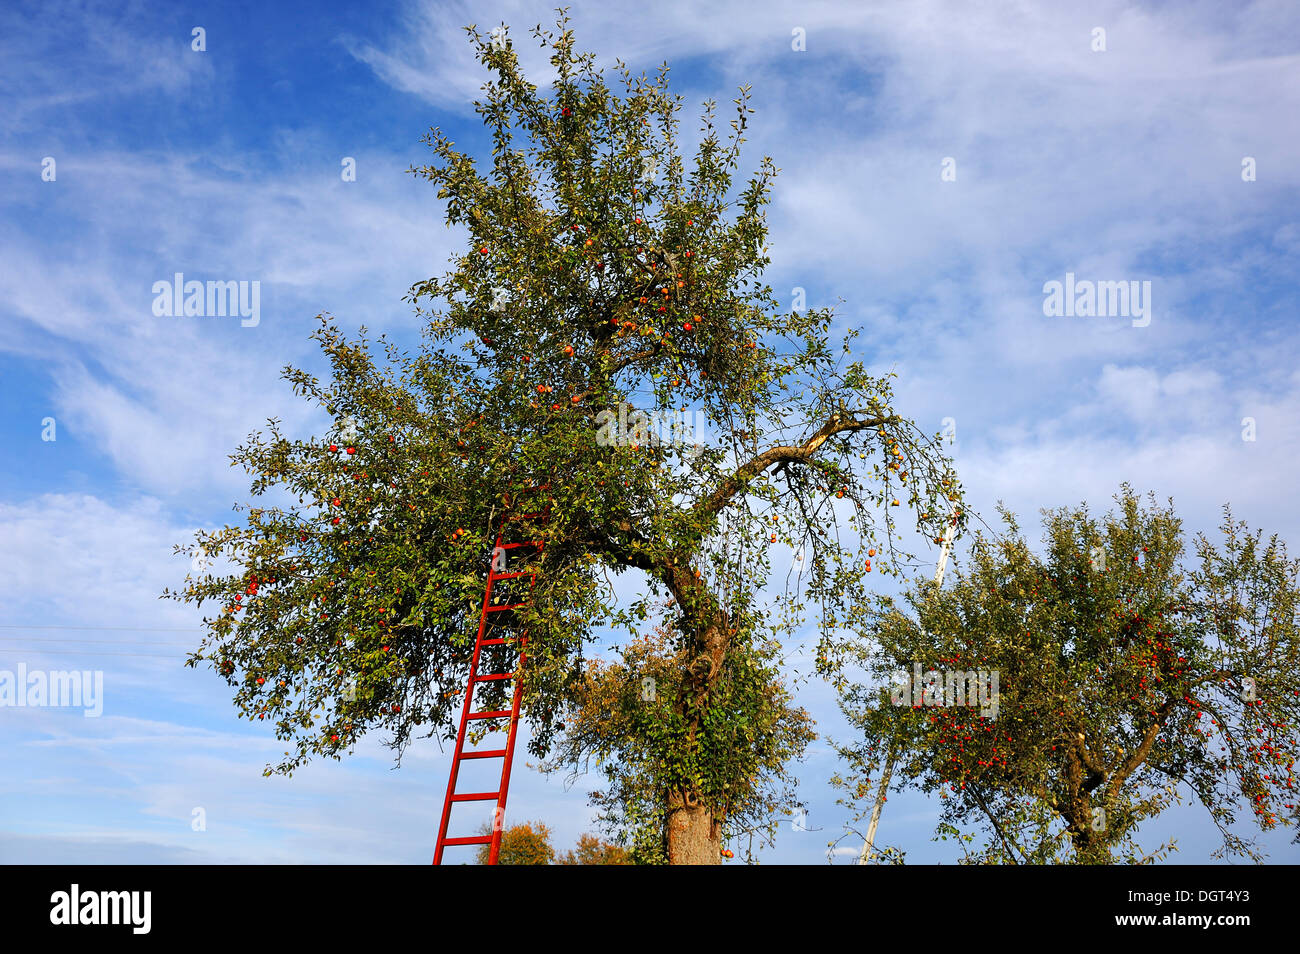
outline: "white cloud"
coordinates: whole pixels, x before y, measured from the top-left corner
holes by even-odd
[[[45,494],[19,504],[0,502],[0,598],[7,608],[6,621],[40,623],[86,623],[91,625],[192,626],[193,616],[156,599],[164,586],[173,585],[188,569],[188,562],[171,555],[172,544],[184,542],[187,529],[166,513],[157,499],[142,497],[118,506],[86,494]]]
[[[279,417],[292,436],[322,424],[321,414],[294,397],[280,376],[285,364],[317,362],[318,353],[307,339],[317,313],[331,311],[344,328],[407,326],[411,309],[400,301],[413,282],[438,273],[455,238],[407,197],[409,189],[428,189],[400,171],[406,167],[393,156],[359,154],[357,183],[342,183],[333,151],[317,143],[321,168],[284,177],[250,176],[235,183],[191,157],[141,157],[113,154],[64,160],[60,180],[47,186],[71,190],[86,231],[106,239],[77,238],[77,248],[7,229],[13,251],[0,266],[0,297],[12,315],[11,334],[0,348],[39,360],[52,379],[52,400],[63,440],[79,439],[109,457],[120,474],[150,492],[171,496],[204,488],[231,491],[245,479],[229,468],[228,456],[250,431],[265,428],[266,418]],[[261,323],[243,328],[239,318],[156,317],[152,311],[154,281],[172,281],[177,271],[189,278],[261,282]],[[302,137],[284,148],[305,149]]]
[[[1151,414],[1157,407],[1161,390],[1159,375],[1151,369],[1138,367],[1121,368],[1109,363],[1103,368],[1098,385],[1100,398],[1110,405],[1119,408],[1135,419],[1142,420]]]
[[[169,36],[157,30],[157,21],[144,16],[142,10],[129,8],[108,14],[67,2],[43,3],[39,17],[13,7],[0,18],[0,59],[5,62],[7,108],[0,118],[0,125],[8,134],[27,130],[64,106],[145,93],[175,95],[211,80],[212,68],[207,58],[190,50],[189,29]],[[71,23],[88,48],[75,56],[68,55],[66,45]]]

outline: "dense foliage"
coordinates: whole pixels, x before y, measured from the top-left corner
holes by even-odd
[[[504,865],[547,865],[555,862],[555,852],[551,842],[551,829],[539,820],[506,827],[502,832],[497,863]],[[482,845],[477,848],[475,856],[477,864],[487,864],[490,856],[490,845]],[[485,825],[479,832],[484,835],[491,834],[491,825]]]
[[[1221,854],[1257,857],[1256,847],[1234,825],[1244,813],[1263,830],[1297,821],[1294,767],[1300,711],[1299,561],[1289,559],[1283,542],[1235,522],[1226,507],[1220,545],[1198,535],[1190,559],[1173,506],[1147,505],[1126,485],[1116,499],[1119,509],[1098,520],[1084,507],[1046,512],[1043,554],[1031,551],[1011,514],[1003,513],[1007,532],[996,540],[977,535],[966,571],[948,589],[926,582],[908,592],[902,605],[889,597],[875,600],[868,638],[842,645],[826,665],[848,683],[843,706],[862,737],[842,750],[852,770],[841,781],[854,804],[867,797],[889,750],[895,752],[894,780],[945,797],[939,836],[959,840],[969,861],[1011,863],[1147,861],[1166,856],[1170,843],[1145,852],[1135,840],[1141,823],[1185,799],[1201,805],[1222,834]],[[992,714],[942,697],[948,672],[997,672],[998,705]],[[932,696],[901,695],[891,685],[895,673],[916,667],[940,677]]]
[[[535,754],[558,750],[571,767],[594,755],[620,762],[605,798],[633,841],[657,830],[660,845],[643,857],[717,862],[724,825],[782,809],[782,767],[809,738],[805,717],[789,707],[773,661],[781,635],[804,623],[808,604],[827,638],[856,625],[873,576],[900,573],[910,558],[896,545],[902,527],[937,539],[950,524],[965,525],[959,482],[935,441],[893,410],[889,376],[873,375],[851,352],[852,330],[832,348],[830,310],[781,308],[760,275],[768,262],[764,210],[776,169],[768,157],[745,184],[734,180],[750,108],[743,88],[726,134],[708,103],[691,163],[677,151],[679,101],[668,94],[668,68],[649,79],[618,66],[621,95],[575,44],[562,14],[557,32],[534,31],[556,74],[545,94],[524,77],[509,37],[468,31],[491,78],[477,107],[490,135],[491,163],[484,169],[438,128],[427,137],[437,161],[413,172],[434,184],[466,246],[445,275],[415,284],[410,297],[427,330],[416,354],[347,337],[326,318],[316,335],[333,372],[326,383],[300,368],[285,371],[297,390],[334,422],[323,437],[291,438],[273,420],[234,454],[265,503],[247,508],[247,522],[200,535],[193,552],[227,561],[230,573],[198,572],[175,598],[217,607],[192,666],[207,661],[231,684],[241,714],[267,722],[292,746],[272,771],[290,772],[314,755],[339,756],[377,729],[399,753],[417,733],[453,738],[497,516],[530,484],[545,483],[550,512],[532,607],[522,615],[531,637],[524,706]],[[637,640],[665,602],[670,640],[646,654],[633,643],[615,668],[585,658],[590,643],[611,626]],[[603,725],[590,718],[592,692],[613,697],[652,670],[661,676],[655,718],[618,704]],[[762,601],[773,547],[800,547],[799,584],[773,608]],[[643,574],[645,598],[621,606],[610,574]],[[587,712],[566,735],[560,715],[568,708]],[[483,705],[500,702],[505,685],[484,689]]]

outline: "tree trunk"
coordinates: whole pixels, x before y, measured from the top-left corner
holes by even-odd
[[[729,632],[730,620],[698,576],[675,564],[665,569],[666,581],[683,613],[686,631],[695,633],[693,650],[697,655],[683,684],[680,703],[684,711],[698,711],[706,706],[713,685],[721,673],[730,643]],[[701,803],[697,792],[673,792],[667,799],[667,852],[669,865],[721,865],[722,818]],[[693,743],[698,724],[693,717],[687,737]]]
[[[667,828],[668,854],[669,865],[700,865],[721,863],[721,825],[705,807],[698,805],[688,806],[679,795],[670,800]]]

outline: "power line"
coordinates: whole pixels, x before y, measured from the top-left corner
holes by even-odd
[[[101,656],[126,656],[176,659],[180,654],[145,653],[125,652],[118,653],[99,651],[52,650],[28,649],[8,649],[0,648],[0,653],[38,655],[52,655]]]
[[[119,645],[127,645],[131,644],[155,646],[188,646],[192,643],[133,640],[101,640],[97,639],[33,637],[11,636],[0,636],[0,641],[14,640],[35,641],[43,643],[93,643]]]
[[[64,630],[81,631],[118,631],[137,632],[141,631],[154,632],[201,632],[201,629],[191,628],[124,627],[88,626],[40,625],[0,624],[0,629]]]

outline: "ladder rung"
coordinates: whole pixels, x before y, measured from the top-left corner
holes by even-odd
[[[496,638],[481,640],[479,644],[481,646],[506,644],[506,640],[503,636],[502,638]]]
[[[490,590],[496,588],[492,585],[501,580],[526,576],[531,577],[530,582],[530,587],[535,586],[537,572],[534,570],[527,570],[514,573],[497,575],[490,578],[488,585]]]
[[[485,612],[497,612],[524,608],[528,605],[525,603],[516,603],[518,604],[499,605],[486,607]]]
[[[542,545],[542,541],[525,541],[519,542],[501,544],[499,549],[512,549],[522,547],[536,547]]]
[[[499,681],[513,679],[516,677],[517,673],[493,673],[474,677],[474,682]]]
[[[492,750],[483,750],[471,752],[465,752],[460,755],[460,759],[479,759],[504,757],[506,753],[506,749],[496,749]]]
[[[476,836],[452,838],[443,839],[442,845],[446,846],[488,844],[492,841],[492,836]]]
[[[470,713],[466,718],[470,720],[507,717],[512,717],[512,712],[508,710],[502,710],[498,711],[489,711],[474,713]]]
[[[484,792],[480,793],[456,794],[451,796],[451,801],[455,802],[482,801],[496,799],[500,796],[500,792]]]

